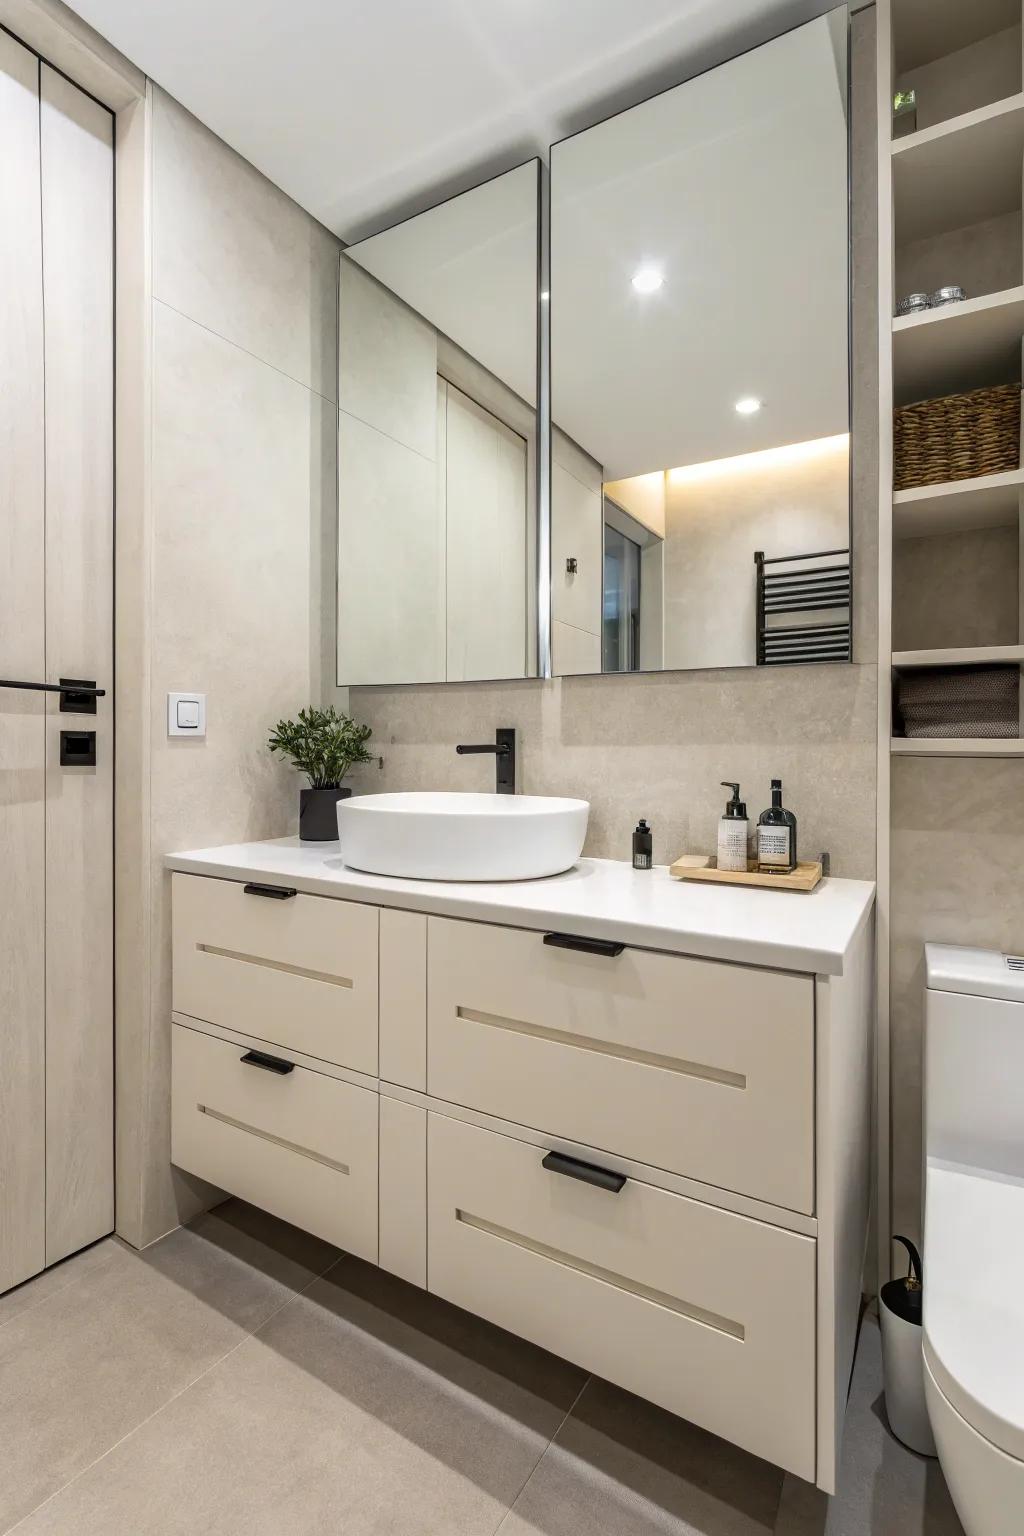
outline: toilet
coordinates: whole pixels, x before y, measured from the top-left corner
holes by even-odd
[[[927,945],[926,950],[925,1133],[926,1161],[923,1346],[926,1400],[942,1468],[967,1536],[1019,1536],[1024,1529],[1024,959],[967,947]]]

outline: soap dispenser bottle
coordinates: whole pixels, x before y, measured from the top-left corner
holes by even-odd
[[[724,814],[718,825],[717,852],[717,866],[719,870],[731,872],[746,872],[748,868],[748,825],[746,805],[739,798],[740,787],[738,783],[722,780],[722,786],[732,789],[732,796],[726,806]]]
[[[782,780],[771,779],[772,806],[763,811],[758,819],[757,840],[757,866],[760,873],[787,873],[793,871],[797,864],[797,821],[794,814],[782,806]]]

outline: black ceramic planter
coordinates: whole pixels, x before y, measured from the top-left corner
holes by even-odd
[[[339,800],[351,797],[352,791],[347,787],[307,788],[300,790],[299,837],[305,841],[335,841],[338,837],[336,807]]]

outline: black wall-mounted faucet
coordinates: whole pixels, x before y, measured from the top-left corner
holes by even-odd
[[[496,794],[516,794],[516,733],[514,728],[497,728],[494,744],[461,744],[456,746],[456,752],[461,755],[476,754],[494,754],[496,761]]]

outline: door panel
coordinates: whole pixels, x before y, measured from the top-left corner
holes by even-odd
[[[47,695],[46,794],[46,1261],[51,1264],[113,1228],[112,831],[113,739],[113,199],[112,116],[44,63],[41,73],[40,129],[42,168],[43,285],[45,294],[46,650],[48,681],[70,675],[108,689],[94,716],[59,713],[59,696]],[[60,732],[67,729],[96,731],[96,767],[60,766]]]
[[[44,617],[43,334],[40,236],[38,59],[0,31],[0,279],[0,523],[4,549],[0,564],[0,677],[40,681],[45,675]],[[4,857],[0,889],[0,1292],[43,1268],[45,1193],[44,1146],[44,710],[42,694],[0,689],[0,848]]]
[[[448,680],[482,680],[525,676],[527,654],[526,613],[527,555],[527,441],[450,383],[447,387],[445,470],[447,597],[446,676]]]

